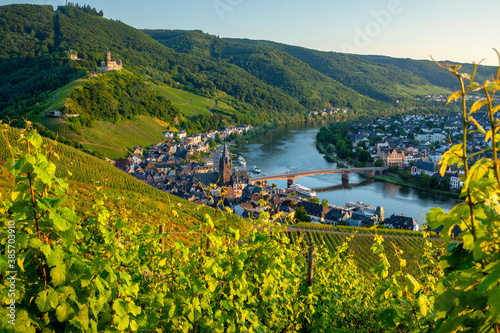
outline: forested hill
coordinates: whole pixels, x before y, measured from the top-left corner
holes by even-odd
[[[319,78],[318,73],[330,78],[344,86],[360,94],[375,100],[394,104],[396,100],[414,100],[410,98],[419,95],[417,87],[422,89],[420,95],[438,93],[442,88],[454,90],[459,89],[456,80],[445,71],[429,60],[420,60],[393,58],[384,56],[358,55],[320,51],[268,41],[261,41],[245,39],[218,38],[199,31],[161,30],[143,30],[161,43],[182,53],[197,55],[227,61],[258,74],[269,76],[275,74],[274,78],[278,80],[280,74],[285,80],[291,78],[295,74],[301,75],[306,73],[312,78]],[[483,80],[495,69],[490,66],[480,66],[478,73],[478,79]],[[472,73],[474,67],[470,64],[463,64],[463,72]],[[309,72],[304,71],[297,61],[309,67]]]
[[[358,56],[318,51],[266,41],[218,38],[199,31],[138,30],[121,22],[103,18],[103,13],[88,6],[59,6],[55,12],[52,6],[26,5],[0,6],[0,116],[20,119],[27,116],[38,121],[43,111],[49,108],[55,91],[94,70],[104,58],[104,53],[109,49],[113,58],[121,59],[128,74],[127,80],[139,87],[139,80],[157,87],[171,87],[188,91],[223,105],[201,114],[180,114],[180,121],[172,125],[198,130],[208,127],[245,123],[258,124],[270,119],[287,117],[326,107],[347,107],[357,114],[379,114],[392,109],[405,110],[419,105],[416,96],[431,93],[447,93],[456,87],[447,80],[443,70],[427,62],[379,57]],[[130,98],[113,97],[116,102],[103,120],[114,122],[133,117],[135,112],[126,111],[138,107],[141,113],[158,118],[158,110],[149,110],[147,106],[158,105],[154,99],[161,100],[160,88],[151,90],[147,87],[141,87],[147,101]],[[97,109],[96,97],[88,91],[72,98],[79,103],[71,105],[81,113],[86,111],[86,105],[94,105]],[[110,80],[101,79],[100,84],[107,84],[103,88],[110,93],[119,89],[121,76]],[[177,119],[177,109],[168,107],[172,112],[163,115],[165,120]],[[69,60],[69,48],[77,52],[79,60]],[[98,87],[92,82],[83,87]]]
[[[372,63],[392,66],[407,71],[409,71],[435,85],[447,88],[454,90],[458,89],[456,77],[443,70],[439,70],[434,62],[430,60],[417,60],[406,58],[395,58],[386,56],[372,55],[360,55],[359,57],[364,60]],[[496,72],[497,67],[491,66],[479,66],[476,75],[476,81],[481,82],[491,78],[491,73]],[[472,64],[462,64],[461,72],[472,74],[474,69]]]

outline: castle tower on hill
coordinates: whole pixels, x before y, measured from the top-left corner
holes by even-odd
[[[107,51],[105,54],[106,61],[101,61],[100,65],[97,69],[97,71],[101,71],[105,72],[107,71],[116,70],[120,71],[122,68],[122,63],[120,59],[112,59],[111,56],[111,52]]]
[[[231,160],[228,149],[227,144],[225,144],[224,148],[223,153],[219,160],[219,175],[223,184],[227,184],[231,181],[232,167]]]

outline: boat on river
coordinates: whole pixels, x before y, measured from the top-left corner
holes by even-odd
[[[304,186],[299,185],[301,184],[291,185],[290,190],[291,190],[304,197],[309,198],[315,198],[316,196],[316,192],[313,190]]]
[[[244,158],[241,156],[239,156],[238,159],[239,164],[244,167],[246,166],[246,162]]]
[[[249,172],[256,173],[261,173],[261,169],[256,167],[255,164],[253,167],[249,169]]]

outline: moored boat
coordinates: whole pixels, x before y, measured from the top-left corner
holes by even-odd
[[[298,194],[304,197],[311,198],[315,198],[316,196],[316,192],[313,190],[304,186],[299,185],[301,184],[298,184],[294,185],[290,188],[293,190]]]

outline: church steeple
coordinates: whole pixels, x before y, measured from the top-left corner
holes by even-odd
[[[227,145],[227,143],[225,143],[223,152],[221,158],[220,156],[219,165],[219,175],[223,184],[227,184],[230,182],[232,170],[231,158],[230,157]]]

